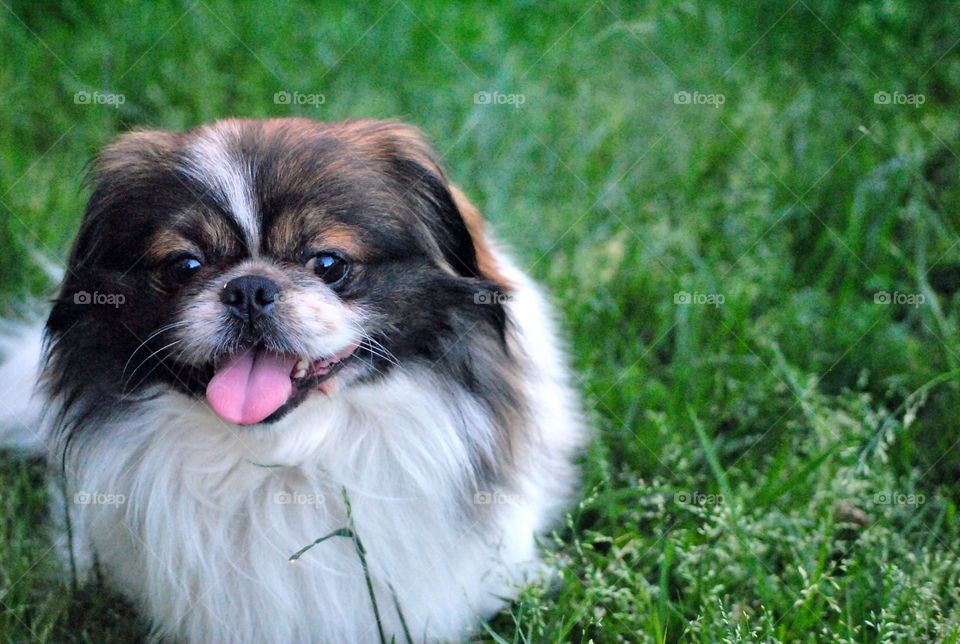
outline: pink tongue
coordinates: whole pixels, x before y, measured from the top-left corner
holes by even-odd
[[[289,374],[298,358],[253,349],[249,349],[234,356],[218,370],[208,384],[206,395],[209,404],[218,415],[229,422],[246,425],[258,423],[269,416],[283,405],[293,393],[293,385]]]

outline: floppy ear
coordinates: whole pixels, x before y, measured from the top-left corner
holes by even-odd
[[[130,277],[126,266],[111,264],[109,248],[128,248],[133,260],[137,259],[137,249],[160,201],[164,202],[161,177],[167,176],[167,184],[175,185],[169,166],[176,135],[160,131],[138,131],[121,135],[116,141],[104,148],[90,163],[84,185],[93,188],[68,258],[66,273],[48,320],[48,330],[59,332],[71,328],[80,318],[117,315],[117,308],[80,306],[74,298],[79,293],[107,292],[132,297]]]
[[[467,198],[460,188],[453,184],[448,184],[449,192],[469,234],[472,241],[478,271],[481,277],[492,282],[496,283],[505,289],[511,289],[510,281],[501,273],[496,256],[494,255],[486,225],[479,211]]]
[[[106,237],[117,240],[121,237],[133,241],[131,237],[140,235],[144,221],[150,219],[154,208],[138,208],[142,203],[151,204],[162,199],[157,190],[158,176],[167,175],[172,178],[169,168],[177,135],[162,131],[134,131],[122,135],[104,148],[90,163],[84,185],[92,189],[70,256],[70,268],[85,268],[96,259],[102,242]],[[168,184],[174,180],[167,178]]]
[[[431,211],[432,216],[425,217],[423,222],[431,234],[445,263],[460,276],[485,280],[497,284],[505,290],[510,288],[510,282],[501,273],[485,224],[477,208],[470,203],[462,191],[448,180],[436,152],[432,149],[419,129],[396,121],[357,121],[350,123],[352,134],[372,149],[375,155],[391,164],[396,177]]]
[[[473,239],[443,178],[417,162],[397,155],[392,161],[395,175],[405,190],[419,202],[421,206],[415,210],[422,223],[428,230],[438,252],[449,267],[460,276],[472,278],[480,278],[480,272]]]
[[[461,276],[480,279],[494,283],[506,290],[510,289],[510,283],[500,272],[485,224],[477,208],[470,202],[459,188],[447,181],[442,173],[438,174],[411,161],[399,161],[412,181],[410,185],[433,210],[435,217],[428,217],[425,223],[435,239],[445,261]],[[410,168],[411,163],[418,168]]]

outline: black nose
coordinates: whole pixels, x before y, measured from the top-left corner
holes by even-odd
[[[281,288],[277,283],[265,277],[253,275],[246,275],[232,279],[226,284],[221,292],[220,298],[234,316],[252,323],[260,316],[270,312]]]

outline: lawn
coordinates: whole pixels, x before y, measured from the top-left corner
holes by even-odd
[[[25,298],[49,295],[53,287],[37,258],[61,264],[88,194],[82,183],[86,160],[117,133],[136,127],[184,128],[226,116],[399,117],[421,126],[433,139],[455,178],[530,272],[549,289],[566,323],[573,366],[595,436],[583,458],[582,498],[544,545],[561,570],[559,581],[530,588],[475,639],[482,642],[957,641],[960,636],[960,538],[955,514],[960,495],[960,87],[960,4],[943,2],[756,2],[745,8],[722,2],[525,2],[457,6],[408,2],[301,4],[199,0],[174,4],[0,1],[0,287],[5,315],[17,315]],[[98,586],[72,589],[53,557],[42,465],[5,455],[0,463],[0,639],[11,642],[136,642],[144,631],[131,610]]]

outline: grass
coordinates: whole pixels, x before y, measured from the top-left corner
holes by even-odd
[[[957,641],[960,636],[960,540],[955,515],[960,492],[960,296],[960,140],[959,4],[935,2],[760,2],[737,8],[707,1],[488,3],[479,8],[413,3],[301,5],[200,0],[164,6],[67,1],[54,5],[5,0],[0,7],[0,280],[8,312],[25,294],[44,295],[51,288],[31,257],[63,258],[83,207],[83,164],[107,139],[134,126],[182,128],[224,116],[401,117],[428,130],[460,183],[531,272],[549,288],[567,322],[576,372],[596,436],[583,460],[584,496],[548,544],[562,573],[558,584],[531,587],[476,638],[488,642]],[[6,458],[0,468],[0,637],[11,642],[135,641],[143,630],[131,611],[97,587],[70,589],[51,556],[40,464]],[[277,105],[272,98],[277,91],[324,95],[321,105]],[[119,107],[74,103],[78,91],[123,94]],[[510,104],[477,105],[473,96],[482,90],[516,96]],[[676,92],[690,92],[692,104],[675,103]]]

